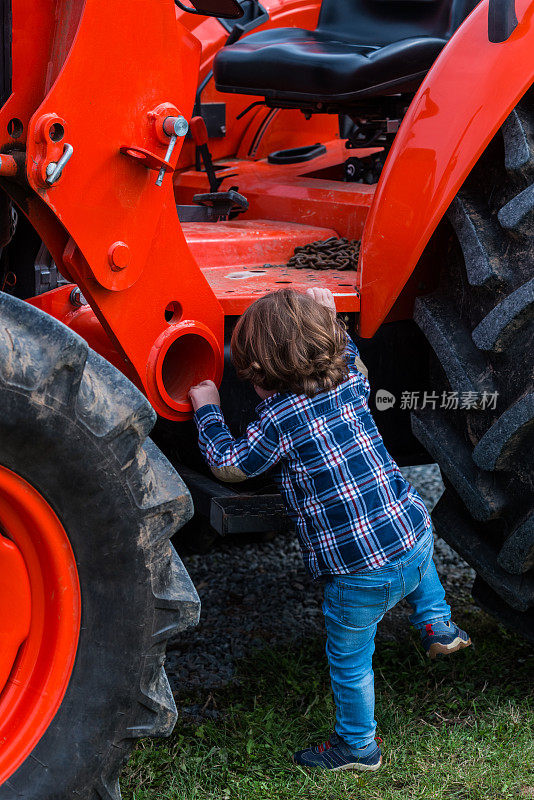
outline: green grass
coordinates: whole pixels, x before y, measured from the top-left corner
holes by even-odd
[[[383,738],[384,767],[376,774],[341,773],[335,774],[309,773],[289,763],[292,750],[327,738],[333,727],[334,713],[322,640],[307,641],[298,647],[259,651],[240,665],[239,683],[214,694],[177,696],[177,705],[197,703],[217,708],[221,717],[193,726],[180,719],[170,740],[140,742],[120,781],[124,800],[337,800],[498,800],[534,797],[534,713],[532,691],[534,659],[532,647],[507,633],[475,609],[461,619],[472,635],[477,646],[431,665],[420,651],[415,633],[409,633],[401,642],[379,642],[374,662],[376,686],[378,731]]]

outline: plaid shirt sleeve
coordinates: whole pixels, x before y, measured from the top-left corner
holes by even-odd
[[[280,460],[280,444],[278,431],[271,421],[263,417],[250,423],[243,437],[236,439],[231,435],[219,406],[211,404],[203,406],[196,411],[194,417],[199,433],[199,447],[209,466],[214,468],[233,467],[242,471],[248,478],[264,472]]]

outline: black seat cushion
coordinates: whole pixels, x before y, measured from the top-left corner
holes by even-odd
[[[283,28],[258,32],[219,52],[214,62],[214,71],[217,88],[223,91],[263,95],[268,98],[290,101],[349,101],[360,97],[412,90],[428,70],[447,40],[444,36],[423,36],[407,38],[382,45],[360,44],[353,41],[345,41],[322,30],[309,31],[295,28]]]
[[[318,24],[315,31],[292,28],[272,29],[252,34],[219,52],[213,65],[217,87],[223,91],[262,95],[273,101],[302,107],[332,100],[331,106],[346,105],[363,97],[414,91],[448,39],[479,0],[322,0]]]

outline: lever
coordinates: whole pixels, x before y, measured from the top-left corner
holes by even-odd
[[[172,117],[168,116],[163,123],[163,130],[166,135],[170,136],[170,139],[165,157],[165,161],[168,162],[172,154],[178,138],[185,136],[188,130],[188,125],[187,120],[182,116]],[[165,167],[162,167],[159,172],[156,182],[156,186],[161,186],[162,184],[165,173]]]
[[[213,164],[211,154],[208,147],[208,134],[206,125],[204,119],[200,116],[196,116],[191,119],[190,131],[203,161],[211,192],[214,193],[218,191],[221,182],[217,177]]]
[[[71,144],[65,143],[63,153],[58,162],[51,162],[46,166],[47,183],[50,185],[54,184],[60,177],[64,167],[73,155],[74,150]]]

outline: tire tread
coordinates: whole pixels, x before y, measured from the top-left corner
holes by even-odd
[[[139,543],[149,570],[154,610],[148,614],[152,627],[150,650],[143,655],[138,699],[133,719],[125,720],[112,741],[102,744],[102,773],[94,776],[93,786],[84,786],[80,796],[104,800],[120,800],[118,777],[121,768],[138,736],[170,735],[178,713],[164,668],[165,646],[169,637],[198,621],[200,603],[194,587],[169,540],[170,536],[192,516],[192,502],[184,483],[161,452],[147,437],[157,417],[147,400],[125,376],[90,349],[81,337],[43,312],[15,298],[0,292],[0,381],[7,386],[28,394],[35,405],[47,404],[59,408],[90,435],[104,443],[124,474],[139,521]]]

